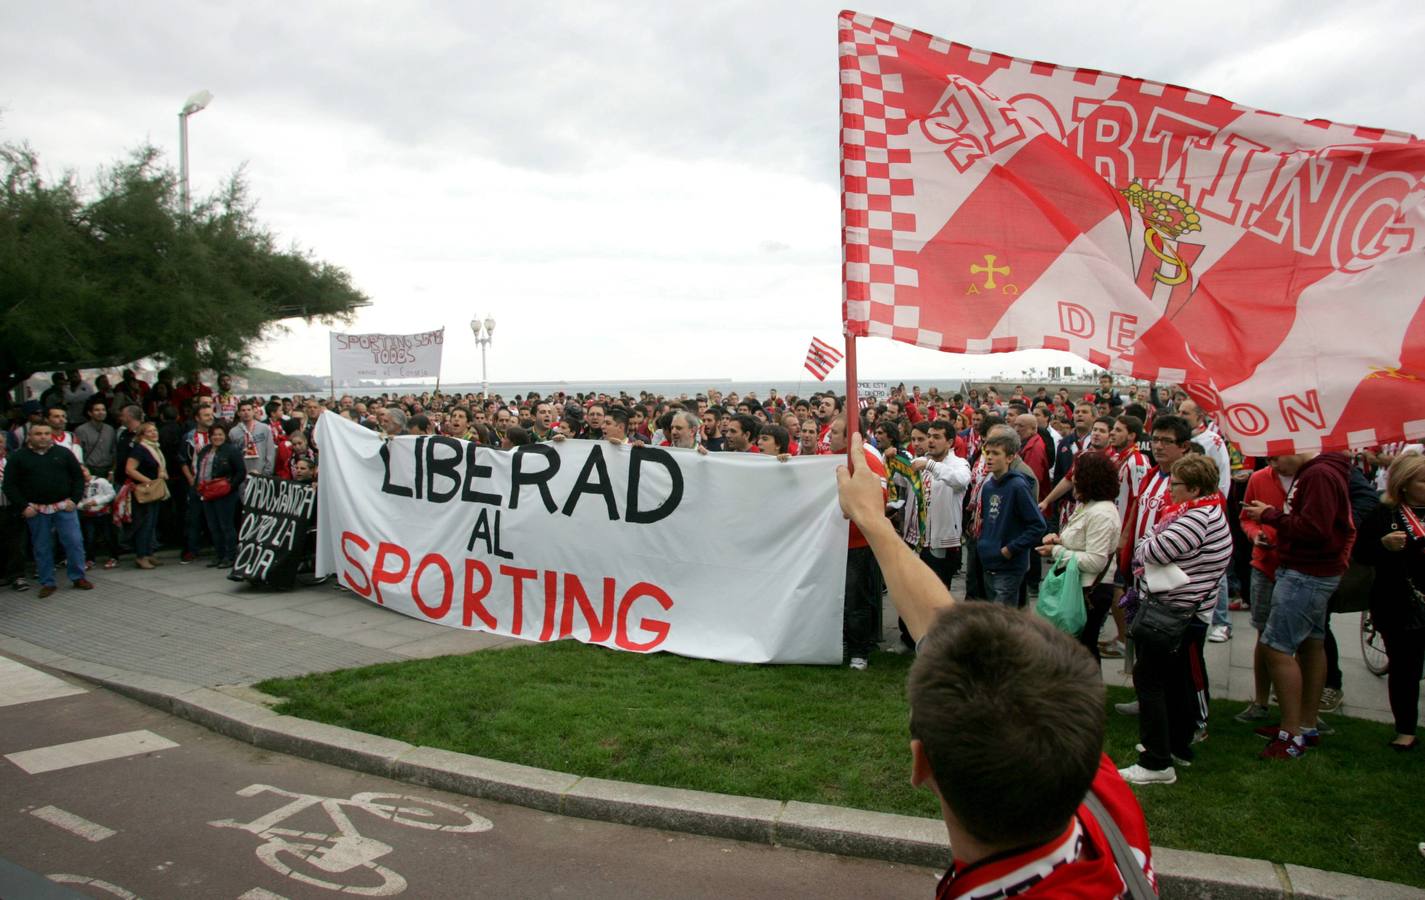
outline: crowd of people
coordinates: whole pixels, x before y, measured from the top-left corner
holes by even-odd
[[[155,568],[160,545],[177,549],[180,564],[193,563],[211,546],[208,566],[231,567],[236,553],[241,484],[250,475],[318,481],[321,449],[314,430],[321,415],[337,415],[387,436],[442,434],[505,450],[536,441],[592,439],[788,459],[802,455],[845,454],[852,432],[864,434],[866,465],[884,481],[886,514],[894,530],[946,587],[963,574],[963,596],[1017,608],[1028,607],[1044,574],[1075,564],[1086,617],[1076,637],[1094,659],[1122,657],[1132,644],[1137,700],[1120,709],[1139,716],[1142,741],[1137,762],[1123,770],[1130,782],[1172,782],[1207,733],[1209,689],[1203,645],[1232,639],[1228,609],[1250,609],[1255,630],[1256,699],[1237,718],[1261,725],[1267,758],[1296,759],[1322,740],[1321,712],[1338,708],[1344,695],[1328,608],[1352,559],[1377,571],[1369,603],[1391,655],[1390,696],[1400,748],[1414,748],[1420,672],[1425,642],[1425,458],[1406,444],[1343,452],[1245,459],[1183,390],[1118,383],[1105,374],[1096,389],[970,389],[959,395],[901,385],[887,397],[848,406],[835,390],[799,396],[705,393],[678,397],[600,393],[494,397],[433,393],[368,396],[237,396],[226,373],[209,383],[164,371],[151,386],[126,370],[118,381],[59,372],[40,397],[11,407],[0,461],[0,579],[16,590],[28,590],[27,571],[36,571],[41,597],[55,592],[54,562],[62,555],[72,585],[88,589],[87,569],[116,567],[127,554],[139,568]],[[879,640],[883,579],[865,538],[853,523],[848,550],[844,628],[848,665],[863,670]],[[1275,689],[1281,721],[1269,723],[1268,696]]]

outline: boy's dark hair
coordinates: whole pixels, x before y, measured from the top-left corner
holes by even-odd
[[[962,602],[941,613],[924,638],[908,680],[912,736],[920,740],[941,794],[958,821],[978,840],[993,844],[1021,846],[1055,838],[1067,825],[1086,794],[1099,767],[1105,734],[1105,690],[1096,663],[1081,645],[1040,617],[989,602]]]
[[[761,427],[758,433],[759,437],[764,435],[772,437],[777,446],[778,453],[781,454],[789,452],[790,440],[790,435],[786,428],[780,425],[768,424]]]
[[[1192,428],[1185,419],[1177,415],[1166,415],[1157,417],[1152,426],[1153,434],[1162,433],[1168,433],[1172,434],[1176,443],[1183,446],[1190,441],[1192,434]]]
[[[929,423],[927,433],[931,430],[938,430],[949,440],[953,440],[956,435],[955,429],[951,423],[942,419],[937,419]]]
[[[610,405],[605,411],[605,418],[614,420],[627,429],[630,421],[630,414],[628,409],[620,405]]]

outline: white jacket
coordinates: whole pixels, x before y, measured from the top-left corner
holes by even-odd
[[[964,501],[971,474],[968,462],[950,451],[942,462],[926,458],[927,466],[921,471],[923,492],[926,496],[928,535],[924,537],[924,546],[935,549],[959,547],[961,543],[964,513]]]
[[[1121,521],[1116,503],[1112,501],[1096,501],[1078,508],[1060,533],[1060,543],[1053,546],[1052,560],[1058,561],[1070,553],[1075,557],[1083,587],[1091,585],[1100,572],[1106,569],[1118,549],[1121,526]]]

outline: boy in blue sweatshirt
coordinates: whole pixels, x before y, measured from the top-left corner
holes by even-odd
[[[1035,492],[1028,477],[1010,468],[1021,445],[1018,436],[1010,430],[996,430],[986,438],[982,451],[990,476],[980,492],[978,521],[980,525],[976,546],[990,601],[1013,607],[1019,606],[1020,587],[1030,564],[1030,553],[1046,532],[1046,524],[1036,502]]]

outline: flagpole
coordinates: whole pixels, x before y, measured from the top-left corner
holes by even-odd
[[[853,472],[858,462],[852,455],[852,437],[859,432],[860,423],[859,400],[856,363],[856,348],[854,335],[847,331],[845,335],[846,344],[845,363],[846,385],[846,400],[844,406],[846,418],[847,460],[849,470]],[[854,427],[852,413],[855,408]]]

